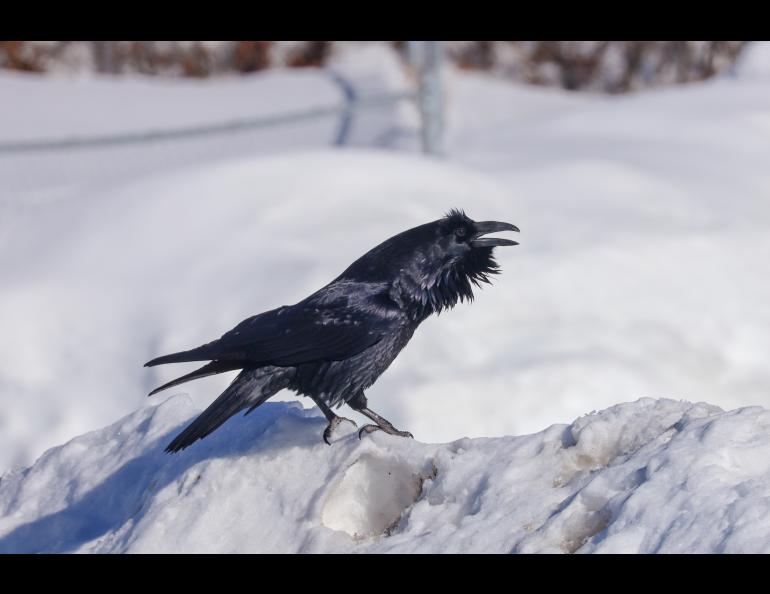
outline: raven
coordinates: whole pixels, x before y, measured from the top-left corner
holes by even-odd
[[[388,367],[411,338],[417,327],[430,315],[455,306],[458,301],[473,300],[472,284],[478,287],[500,269],[493,257],[493,247],[518,244],[512,240],[482,236],[499,231],[520,231],[514,224],[498,222],[475,222],[462,211],[453,209],[443,218],[400,233],[367,252],[329,284],[293,306],[283,306],[248,318],[218,339],[193,349],[155,358],[144,366],[196,361],[211,361],[202,367],[153,390],[150,395],[191,380],[228,371],[241,370],[226,390],[165,448],[167,452],[177,452],[210,434],[236,413],[245,410],[247,415],[284,387],[311,398],[329,421],[322,437],[327,445],[336,427],[344,420],[331,410],[345,403],[374,422],[361,428],[358,436],[378,430],[394,435],[412,437],[410,433],[401,431],[369,408],[364,393]]]

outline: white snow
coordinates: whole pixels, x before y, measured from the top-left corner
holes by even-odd
[[[107,428],[84,435],[45,453],[30,469],[7,474],[0,483],[0,552],[576,552],[651,553],[770,552],[770,411],[756,406],[725,412],[713,406],[682,401],[643,399],[581,417],[570,425],[554,425],[539,433],[518,437],[462,439],[438,446],[376,433],[360,440],[345,423],[331,448],[320,440],[326,422],[316,411],[305,410],[296,403],[268,403],[247,417],[234,417],[217,432],[178,455],[165,455],[161,449],[196,411],[188,397],[176,396],[157,406],[143,408]]]

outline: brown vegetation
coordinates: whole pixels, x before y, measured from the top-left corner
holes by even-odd
[[[446,56],[461,68],[487,71],[502,77],[538,85],[560,86],[567,89],[619,93],[656,85],[702,80],[722,71],[733,63],[747,42],[741,41],[451,41],[445,42]],[[348,42],[320,41],[242,41],[220,42],[198,41],[69,41],[50,42],[1,41],[0,46],[0,68],[34,72],[46,72],[56,70],[93,70],[104,73],[119,74],[133,72],[151,75],[205,77],[230,73],[249,73],[272,67],[322,67],[335,50]],[[390,43],[400,54],[405,52],[404,41],[370,43]]]

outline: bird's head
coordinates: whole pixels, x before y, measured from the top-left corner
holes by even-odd
[[[473,300],[472,286],[490,282],[489,276],[499,272],[499,267],[493,256],[493,248],[518,244],[514,241],[497,237],[487,237],[488,234],[503,231],[520,231],[517,227],[509,223],[491,221],[477,222],[468,217],[463,211],[453,209],[445,217],[398,234],[373,249],[349,267],[342,276],[359,281],[390,282],[400,294],[392,296],[420,304],[431,312],[437,313],[446,308],[452,308],[458,301]]]

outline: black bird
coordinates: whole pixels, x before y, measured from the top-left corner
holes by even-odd
[[[453,209],[443,218],[397,234],[366,253],[329,284],[293,306],[283,306],[246,319],[218,339],[190,350],[151,359],[145,366],[192,361],[211,361],[201,368],[157,388],[149,395],[194,379],[238,369],[242,370],[226,390],[166,448],[167,452],[178,452],[214,431],[231,416],[245,409],[247,415],[284,387],[311,398],[323,412],[329,423],[323,435],[326,444],[342,419],[331,410],[345,403],[374,422],[361,428],[359,435],[378,430],[394,435],[412,437],[410,433],[397,430],[391,423],[368,408],[364,393],[388,367],[411,338],[417,327],[430,315],[455,306],[458,301],[473,300],[472,284],[478,286],[500,271],[493,257],[493,247],[518,244],[508,239],[482,237],[492,232],[520,230],[515,225],[499,222],[474,222],[461,211]]]

